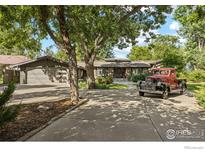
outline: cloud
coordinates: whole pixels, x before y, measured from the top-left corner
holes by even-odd
[[[180,37],[179,40],[181,44],[185,44],[187,41],[187,39]]]
[[[174,21],[170,24],[169,28],[172,30],[179,30],[179,23],[175,21]]]
[[[129,47],[122,49],[117,48],[119,47],[114,47],[113,50],[114,54],[116,58],[126,58],[127,56],[131,51],[132,46],[130,45]]]

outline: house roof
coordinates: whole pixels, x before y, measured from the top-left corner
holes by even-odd
[[[108,67],[106,68],[111,67],[118,67],[122,68],[124,67],[139,68],[149,68],[151,67],[149,63],[145,62],[138,61],[128,62],[121,62],[123,61],[119,62],[118,60],[118,62],[102,61],[95,61],[94,63],[94,67],[101,67],[103,68]],[[83,62],[78,62],[78,65],[85,68],[85,63]]]
[[[10,55],[0,55],[0,64],[3,65],[8,65],[15,64],[27,61],[29,60],[26,56],[16,55],[18,56]]]
[[[105,61],[108,62],[131,62],[129,59],[125,58],[106,58]]]
[[[95,61],[94,63],[94,67],[100,67],[104,68],[113,67],[124,68],[122,67],[137,68],[150,68],[153,63],[156,63],[156,61],[131,61],[127,59],[120,59],[110,58],[112,59],[107,59],[99,61]],[[67,63],[69,62],[61,61],[53,57],[49,56],[43,56],[33,60],[29,60],[12,65],[11,67],[18,67],[25,66],[32,63],[43,60],[49,60],[57,62],[62,64],[66,66],[70,65]],[[78,64],[78,68],[85,69],[85,62],[83,61],[78,61],[77,66]]]
[[[176,68],[154,68],[151,70],[174,70],[175,72]]]
[[[44,60],[48,60],[56,62],[65,66],[68,66],[70,64],[68,62],[62,61],[59,60],[53,57],[49,56],[41,56],[43,57],[39,57],[33,60],[30,60],[15,64],[10,67],[19,67],[29,65],[29,64]],[[77,68],[79,68],[84,69],[80,67],[80,66]]]
[[[43,57],[39,57],[33,60],[30,60],[18,63],[14,65],[11,66],[13,67],[20,66],[24,66],[28,64],[29,64],[43,60],[49,60],[61,63],[67,65],[69,64],[65,62],[63,62],[53,57],[49,56],[41,56]]]

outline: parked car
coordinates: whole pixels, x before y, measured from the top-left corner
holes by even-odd
[[[167,99],[169,94],[171,93],[178,92],[181,94],[183,94],[187,87],[186,80],[187,79],[177,79],[176,73],[176,69],[174,68],[155,68],[151,70],[151,75],[147,77],[146,77],[145,81],[139,81],[138,84],[139,90],[139,94],[140,96],[144,96],[145,93],[158,94],[160,94],[161,95],[163,99]]]

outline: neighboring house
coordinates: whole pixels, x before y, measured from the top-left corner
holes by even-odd
[[[1,78],[3,74],[3,79],[4,83],[8,83],[8,81],[15,80],[17,80],[18,83],[18,74],[19,76],[18,72],[10,70],[11,69],[8,69],[9,66],[15,64],[27,61],[30,60],[27,57],[23,56],[5,55],[0,55],[0,76]]]
[[[48,56],[38,57],[37,59],[24,62],[9,66],[12,69],[20,72],[20,84],[51,84],[68,83],[68,64],[67,62],[63,62],[52,57]],[[85,71],[83,68],[78,67],[78,75],[80,79]]]
[[[159,67],[160,61],[130,61],[129,59],[113,58],[108,58],[110,59],[106,59],[103,61],[96,61],[94,62],[94,66],[95,70],[94,71],[95,77],[100,76],[111,76],[114,78],[129,78],[127,77],[133,74],[140,74],[152,67]],[[83,62],[78,62],[78,65],[84,68],[85,68],[85,63]]]

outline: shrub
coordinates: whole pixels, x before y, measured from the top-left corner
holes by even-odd
[[[96,85],[96,89],[109,89],[109,85],[104,83],[97,83]]]
[[[98,77],[96,78],[96,82],[99,84],[109,84],[113,83],[113,78],[111,76],[107,76],[105,77]]]
[[[11,121],[15,119],[18,113],[20,107],[18,104],[16,107],[6,106],[7,103],[11,97],[15,89],[15,85],[12,81],[11,83],[9,83],[8,87],[3,91],[4,92],[0,94],[0,126],[1,126],[5,123]]]
[[[183,72],[179,73],[179,77],[181,78],[185,78],[189,81],[196,82],[204,82],[205,80],[205,71],[203,70],[193,70],[195,71],[187,72]]]
[[[131,78],[131,79],[133,82],[137,82],[141,80],[144,81],[147,76],[149,75],[147,74],[135,74],[137,75],[133,75]]]
[[[82,89],[86,89],[87,87],[87,83],[84,81],[79,81],[79,88]]]
[[[188,74],[188,78],[190,81],[197,82],[201,82],[205,81],[205,71],[203,70],[197,70],[193,71]]]
[[[199,101],[199,105],[205,108],[205,89],[203,88],[201,88],[201,89],[197,91],[196,96],[197,100]]]
[[[109,84],[113,83],[113,78],[110,76],[105,77],[106,79],[106,83]]]

